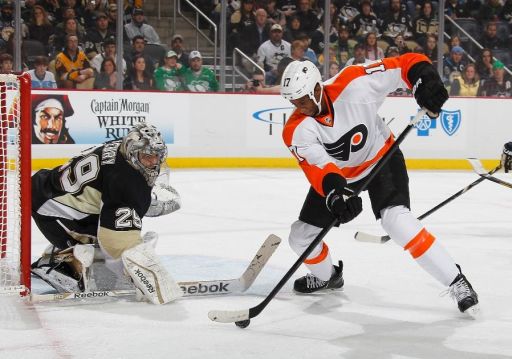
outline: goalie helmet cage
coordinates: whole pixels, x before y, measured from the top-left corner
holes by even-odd
[[[31,230],[31,83],[29,73],[11,73],[9,74],[0,74],[0,294],[17,294],[26,295],[30,292]]]

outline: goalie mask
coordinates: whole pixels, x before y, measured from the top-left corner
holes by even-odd
[[[290,100],[295,100],[307,95],[315,104],[319,108],[317,113],[321,113],[321,104],[323,93],[323,87],[321,74],[315,65],[310,61],[292,61],[286,68],[282,75],[280,92],[283,98]],[[319,100],[316,99],[314,94],[317,83],[319,84],[321,90]]]
[[[124,156],[130,165],[142,174],[151,188],[154,184],[159,174],[161,165],[167,156],[167,148],[163,139],[159,131],[154,126],[143,123],[139,123],[133,127],[123,139],[121,147]],[[146,165],[141,162],[141,156],[152,156],[157,155],[158,162],[153,165]]]

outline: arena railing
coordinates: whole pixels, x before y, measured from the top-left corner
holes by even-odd
[[[253,59],[238,48],[234,48],[232,56],[232,89],[234,93],[236,88],[236,83],[235,79],[237,74],[243,77],[246,81],[250,80],[242,71],[238,69],[236,62],[237,57],[236,54],[238,54],[249,62],[258,70],[265,76],[265,70],[254,61]]]

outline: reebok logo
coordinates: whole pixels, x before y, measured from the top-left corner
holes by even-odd
[[[96,291],[94,292],[90,292],[76,293],[74,294],[74,298],[82,299],[87,298],[93,298],[108,297],[109,295],[109,291],[102,291],[98,292]]]
[[[184,294],[201,294],[206,295],[215,294],[219,294],[230,293],[230,289],[227,287],[232,283],[226,282],[220,282],[213,284],[203,284],[195,282],[191,283],[184,283],[179,285]]]
[[[154,287],[153,286],[142,272],[137,268],[135,272],[135,275],[138,276],[141,282],[141,283],[145,285],[149,293],[154,293],[155,291]]]

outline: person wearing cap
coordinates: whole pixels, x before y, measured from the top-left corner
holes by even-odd
[[[74,112],[67,95],[33,95],[32,100],[33,115],[32,144],[74,144],[75,142],[70,135],[66,125],[66,118],[72,116]]]
[[[355,45],[354,50],[354,57],[348,59],[346,63],[345,62],[345,67],[347,66],[359,64],[365,64],[371,62],[371,60],[367,59],[365,56],[366,53],[364,44],[359,43]]]
[[[154,71],[154,80],[155,86],[158,90],[165,91],[184,91],[184,87],[182,77],[184,75],[185,69],[178,61],[178,57],[175,51],[169,50],[166,54],[164,58],[164,64],[160,67]]]
[[[174,34],[171,40],[171,48],[177,55],[177,61],[182,65],[186,67],[190,66],[189,65],[189,59],[188,54],[184,49],[184,40],[183,36],[179,34]]]
[[[277,68],[280,61],[285,57],[289,57],[291,54],[291,44],[283,39],[283,28],[278,24],[273,24],[270,29],[270,38],[259,46],[257,53],[257,63],[266,70],[266,83],[269,85],[274,85],[277,77]]]
[[[131,41],[136,35],[142,35],[146,43],[153,44],[160,44],[161,42],[159,36],[155,30],[152,26],[144,22],[144,12],[142,8],[134,8],[132,12],[132,21],[124,26],[125,32],[127,36]]]
[[[467,63],[464,57],[464,51],[462,47],[458,46],[454,46],[451,50],[449,56],[445,56],[443,63],[443,80],[447,86],[449,84],[456,78],[461,76],[463,70]]]
[[[480,86],[478,94],[480,96],[504,97],[508,98],[512,97],[512,79],[510,75],[505,72],[505,67],[503,63],[499,60],[495,60],[493,63],[493,77],[487,80]]]
[[[31,85],[33,89],[44,88],[57,88],[56,80],[53,73],[48,70],[48,58],[45,56],[37,56],[34,61],[34,65],[35,69],[29,70],[28,72],[31,78]]]
[[[103,43],[107,38],[115,37],[115,33],[111,32],[109,29],[109,23],[108,16],[103,12],[97,12],[95,20],[95,27],[87,30],[85,38],[85,47],[84,51],[90,60],[91,59],[101,52]]]
[[[91,65],[98,74],[101,70],[101,65],[106,58],[112,58],[117,64],[116,51],[116,41],[115,37],[111,36],[106,38],[102,44],[103,52],[98,54],[90,61]],[[122,62],[122,71],[123,75],[125,74],[127,69],[127,65],[125,60],[123,57]]]
[[[217,80],[213,71],[203,66],[202,65],[202,56],[200,52],[196,50],[190,52],[189,57],[189,68],[185,69],[183,76],[185,87],[191,92],[214,92],[218,91],[219,87]]]

